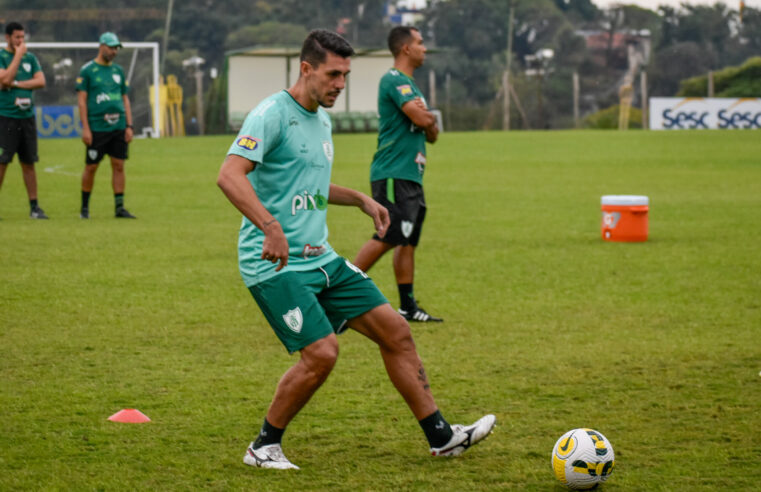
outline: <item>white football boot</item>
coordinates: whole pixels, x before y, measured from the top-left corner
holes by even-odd
[[[299,469],[299,467],[290,462],[285,456],[283,452],[280,444],[273,444],[262,446],[257,449],[253,449],[253,441],[247,449],[245,456],[244,454],[243,462],[248,465],[257,467],[275,469]]]
[[[453,436],[448,443],[441,447],[431,449],[432,456],[455,456],[459,455],[472,446],[483,440],[491,434],[496,423],[496,418],[493,414],[488,414],[469,426],[465,426],[458,424],[452,425]]]

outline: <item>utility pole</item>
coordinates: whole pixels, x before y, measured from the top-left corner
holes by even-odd
[[[648,81],[647,72],[643,70],[640,75],[641,94],[642,104],[642,129],[649,129],[649,108],[648,85]]]
[[[429,98],[428,102],[430,108],[437,108],[438,106],[437,96],[436,89],[436,75],[434,70],[430,68],[429,73]]]
[[[574,127],[578,129],[580,126],[580,110],[579,106],[580,102],[580,80],[578,72],[574,72],[572,77],[573,91],[573,105],[574,123]]]
[[[199,135],[204,135],[205,131],[204,116],[203,83],[203,72],[200,67],[206,62],[202,57],[194,56],[183,61],[183,67],[191,71],[196,83],[196,117],[198,125]]]
[[[445,125],[447,129],[451,129],[452,120],[451,117],[451,99],[450,95],[451,87],[451,74],[447,71],[445,78],[445,96],[446,114]]]
[[[506,69],[503,74],[502,82],[503,88],[503,130],[508,131],[510,130],[510,102],[511,98],[510,81],[510,73],[512,57],[513,30],[514,18],[514,4],[513,0],[509,0],[509,17],[507,33],[508,40],[507,49],[507,60]]]
[[[173,7],[174,0],[169,0],[164,30],[162,51],[161,64],[160,74],[164,75],[165,69],[165,64],[166,60],[170,29],[171,19]]]

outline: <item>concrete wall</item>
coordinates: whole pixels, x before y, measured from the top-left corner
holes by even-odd
[[[290,86],[298,79],[300,66],[298,54],[288,53],[277,54],[271,51],[258,50],[242,53],[235,53],[228,56],[228,122],[233,129],[238,129],[248,113],[262,100],[272,94]],[[389,52],[384,50],[355,56],[352,60],[351,72],[347,80],[347,86],[329,111],[359,111],[364,112],[377,111],[377,96],[379,80],[382,76],[393,64],[393,58]]]

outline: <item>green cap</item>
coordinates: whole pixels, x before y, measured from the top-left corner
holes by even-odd
[[[114,33],[110,32],[106,32],[101,35],[99,39],[99,43],[111,47],[122,47],[122,45],[117,37]]]

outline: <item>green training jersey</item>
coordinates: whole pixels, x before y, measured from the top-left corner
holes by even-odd
[[[117,64],[102,65],[92,60],[81,68],[79,76],[76,81],[76,90],[87,92],[87,116],[91,131],[105,132],[116,130],[124,130],[126,126],[126,117],[123,96],[128,93],[128,85],[122,67]]]
[[[381,78],[378,95],[379,129],[377,150],[372,161],[370,177],[371,181],[392,178],[409,180],[421,184],[426,162],[426,152],[425,147],[426,139],[424,131],[413,123],[401,109],[404,104],[419,97],[425,105],[424,97],[412,78],[395,69],[391,69]]]
[[[287,91],[281,91],[262,101],[247,117],[235,141],[227,153],[234,154],[256,163],[255,168],[247,176],[260,201],[281,225],[289,244],[289,258],[287,266],[278,272],[274,272],[278,265],[261,259],[264,233],[244,216],[239,234],[239,268],[244,281],[249,287],[281,273],[289,271],[301,271],[318,268],[338,257],[328,242],[327,208],[333,157],[332,130],[329,115],[320,108],[315,112],[310,112],[297,103]]]
[[[0,116],[15,118],[29,118],[34,116],[34,111],[33,90],[25,89],[14,87],[0,90]],[[20,82],[28,80],[33,78],[34,74],[40,71],[41,67],[36,57],[32,54],[28,52],[22,57],[15,79]],[[7,69],[15,55],[6,49],[0,50],[0,68]]]

